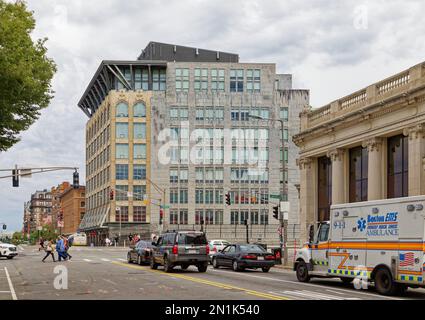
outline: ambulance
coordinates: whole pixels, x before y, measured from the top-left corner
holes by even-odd
[[[424,287],[425,267],[424,259],[425,243],[425,196],[409,197],[335,205],[331,206],[330,215],[330,221],[320,223],[315,234],[305,246],[296,253],[294,268],[298,281],[307,283],[312,277],[331,278],[339,278],[346,283],[350,283],[354,280],[359,287],[365,289],[369,283],[373,283],[377,292],[383,295],[395,295],[403,293],[408,287],[415,288]]]

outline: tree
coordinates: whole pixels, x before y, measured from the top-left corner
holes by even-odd
[[[5,151],[19,141],[18,134],[25,130],[39,118],[40,110],[48,106],[53,96],[53,91],[51,87],[51,81],[56,71],[55,62],[46,56],[47,50],[45,46],[46,38],[33,41],[30,36],[35,27],[35,20],[32,12],[27,10],[25,2],[7,3],[3,0],[0,0],[0,126],[0,152]]]

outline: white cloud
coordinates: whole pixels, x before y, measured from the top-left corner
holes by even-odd
[[[0,153],[1,168],[9,168],[15,164],[39,166],[46,165],[64,165],[79,166],[81,170],[81,181],[84,182],[84,129],[87,118],[77,106],[78,101],[102,59],[135,59],[150,40],[166,42],[238,53],[242,61],[275,62],[280,73],[292,73],[296,87],[311,89],[311,102],[313,106],[320,106],[415,64],[423,60],[425,27],[421,21],[425,6],[424,1],[378,0],[374,1],[276,0],[214,0],[162,0],[158,1],[136,0],[121,1],[115,0],[68,1],[64,0],[28,0],[29,7],[34,10],[37,23],[33,38],[48,37],[49,55],[58,63],[58,72],[54,79],[55,98],[47,109],[43,111],[41,119],[22,135],[22,141],[5,153]],[[48,188],[72,177],[72,172],[61,172],[35,176],[31,179],[21,180],[21,188],[12,188],[10,179],[0,181],[0,222],[6,221],[13,229],[20,229],[24,202],[34,190]],[[361,6],[367,9],[367,29],[355,28],[356,9]]]

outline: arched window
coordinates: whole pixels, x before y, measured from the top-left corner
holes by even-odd
[[[128,117],[128,105],[126,103],[122,102],[116,106],[116,117]]]
[[[144,103],[143,102],[139,102],[134,105],[133,114],[134,117],[146,117],[146,107]]]

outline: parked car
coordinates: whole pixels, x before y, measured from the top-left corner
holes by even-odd
[[[227,246],[212,257],[212,264],[214,268],[225,267],[231,267],[235,271],[240,271],[244,269],[254,269],[261,268],[263,272],[268,272],[275,264],[275,259],[274,255],[266,251],[262,246],[255,244],[233,244]]]
[[[151,258],[150,265],[152,269],[157,269],[158,266],[163,265],[165,272],[171,272],[175,266],[179,266],[184,270],[193,265],[197,267],[199,272],[206,272],[208,266],[209,252],[209,248],[206,236],[203,232],[195,231],[175,231],[165,233],[159,237],[156,243],[151,243],[154,245]]]
[[[1,242],[0,243],[0,257],[5,257],[8,259],[12,259],[16,256],[18,255],[17,247],[16,246],[12,244],[8,244]]]
[[[128,251],[127,258],[128,263],[134,263],[134,262],[140,265],[144,264],[148,264],[150,263],[151,251],[153,247],[153,245],[148,241],[140,240]]]
[[[215,254],[223,249],[228,245],[231,244],[226,240],[210,240],[209,243],[208,241],[210,250],[209,257],[209,261],[212,262],[212,258]]]

